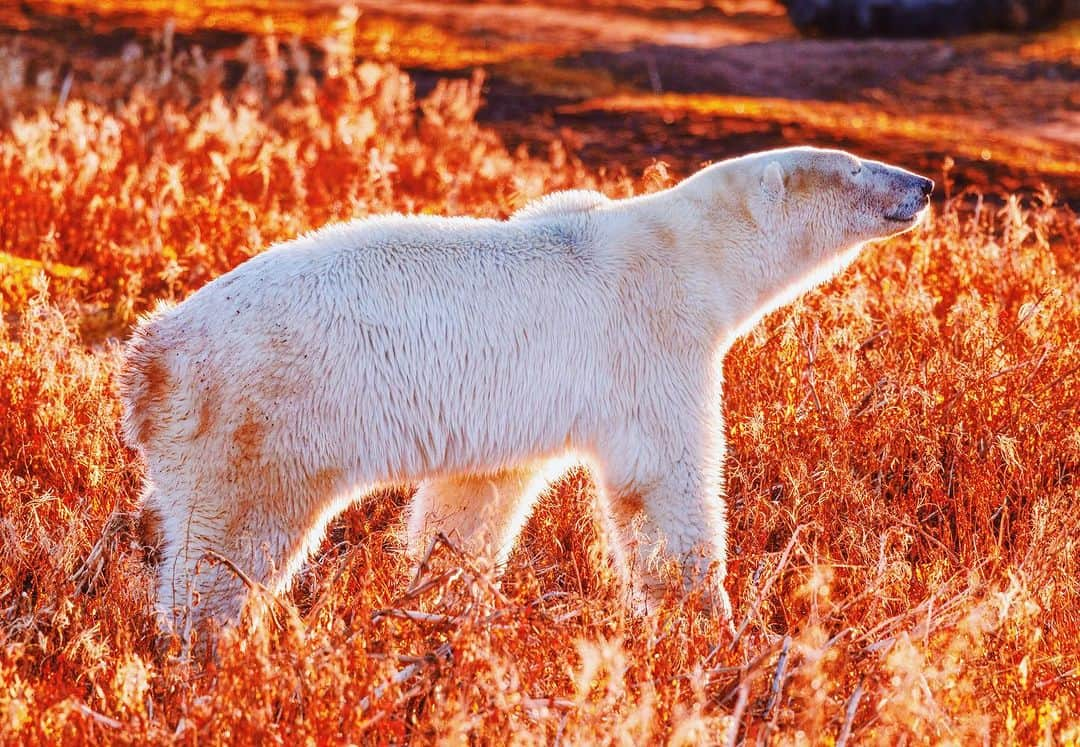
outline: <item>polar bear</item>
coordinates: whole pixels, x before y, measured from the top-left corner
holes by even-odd
[[[224,557],[250,577],[280,591],[319,541],[330,517],[380,486],[419,482],[407,526],[413,548],[435,531],[502,561],[561,458],[584,459],[596,480],[613,545],[640,597],[656,599],[671,581],[704,589],[720,614],[731,615],[725,590],[725,507],[722,496],[723,428],[720,406],[722,358],[736,336],[766,313],[843,268],[866,242],[911,229],[925,212],[934,182],[904,170],[837,151],[802,147],[759,153],[711,165],[664,192],[617,200],[583,190],[553,194],[502,220],[392,215],[336,224],[271,248],[204,286],[182,303],[144,318],[128,344],[120,381],[125,439],[144,454],[147,469],[140,510],[158,549],[157,606],[165,624],[236,620],[245,596],[241,579],[220,564],[200,563],[209,551]]]

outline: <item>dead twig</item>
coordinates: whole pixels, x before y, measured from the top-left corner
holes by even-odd
[[[431,558],[438,546],[445,546],[455,558],[461,567],[458,571],[463,571],[463,575],[467,575],[469,580],[484,586],[499,603],[506,605],[511,603],[495,584],[477,569],[470,556],[458,547],[443,533],[439,532],[433,539],[418,566],[412,582],[406,591],[404,598],[409,599],[414,598],[418,592],[430,588],[428,580],[421,583],[421,579],[429,571]]]
[[[871,335],[860,343],[857,349],[860,353],[872,347],[877,340],[887,335],[891,335],[891,330],[887,325],[877,332]]]
[[[930,534],[924,529],[915,524],[902,520],[899,523],[903,526],[917,533],[926,540],[940,549],[954,562],[960,562],[955,552],[938,539]]]
[[[71,575],[69,579],[82,593],[88,593],[97,588],[103,576],[107,558],[115,553],[118,546],[122,540],[134,537],[137,518],[137,512],[115,510],[105,522],[100,536],[87,557]]]
[[[857,686],[848,701],[845,712],[845,718],[836,741],[836,747],[845,747],[851,735],[853,721],[860,701],[864,693],[864,679]]]
[[[420,583],[420,579],[427,573],[429,567],[430,559],[443,536],[441,532],[439,535],[430,542],[424,555],[417,565],[413,579],[406,591],[406,596],[412,594],[415,587]]]
[[[449,660],[451,656],[451,647],[448,643],[442,645],[430,654],[424,657],[422,661],[408,665],[394,674],[387,683],[376,687],[370,696],[366,696],[359,702],[358,707],[361,712],[365,712],[371,708],[373,701],[379,699],[390,687],[403,684],[417,675],[424,670],[445,660]]]
[[[882,639],[875,640],[879,634],[894,627],[931,609],[936,598],[932,596],[915,607],[898,614],[879,623],[872,628],[854,637],[850,643],[854,644],[867,640],[872,641],[863,648],[864,653],[871,653],[881,650],[891,644],[895,639],[895,635],[889,635]],[[943,603],[936,613],[940,619],[961,605],[961,598],[957,596]],[[930,633],[929,626],[926,626],[924,636]]]
[[[279,628],[283,627],[282,619],[278,615],[278,611],[285,617],[292,617],[297,622],[302,622],[297,614],[289,609],[284,603],[263,584],[253,579],[229,558],[213,550],[207,550],[196,564],[195,574],[198,575],[199,564],[204,560],[208,560],[212,563],[219,563],[235,575],[245,586],[252,595],[269,601],[268,610],[275,626]]]
[[[442,573],[417,585],[411,587],[405,594],[403,598],[411,600],[417,598],[430,589],[442,586],[451,583],[464,575],[464,569],[460,568],[456,568]]]
[[[732,713],[731,720],[725,739],[725,745],[728,747],[734,747],[738,742],[738,737],[740,730],[740,725],[747,705],[749,694],[749,681],[743,681],[738,687],[738,698],[734,709]]]
[[[259,590],[268,591],[262,584],[254,580],[246,573],[239,568],[232,560],[221,554],[212,550],[207,550],[202,557],[216,563],[220,563],[237,576],[250,592]]]
[[[761,651],[755,658],[745,665],[737,668],[727,667],[717,667],[703,673],[706,683],[717,674],[735,671],[742,673],[737,681],[717,702],[724,703],[737,694],[739,687],[744,683],[752,682],[763,670],[762,664],[770,658],[777,650],[775,644]]]
[[[417,622],[445,625],[459,622],[463,617],[456,616],[395,608],[388,608],[376,611],[372,615],[372,622],[377,622],[382,619],[386,618],[403,619]]]
[[[1040,356],[1034,356],[1018,363],[979,377],[965,386],[950,397],[941,407],[943,412],[949,412],[954,405],[966,394],[975,388],[986,384],[998,378],[1017,372],[1035,364],[1026,381],[1031,380],[1038,369],[1046,360],[1046,351]]]
[[[791,635],[786,635],[783,640],[782,647],[770,688],[770,692],[764,713],[764,717],[768,718],[777,704],[779,700],[780,695],[786,675],[786,670],[791,641]]]
[[[349,557],[352,553],[359,545],[354,545],[351,549],[347,550],[331,578],[323,584],[323,591],[304,617],[305,623],[310,623],[323,608],[327,603],[331,595],[331,592],[336,586],[341,577],[349,567]]]
[[[96,723],[102,726],[113,729],[122,729],[124,725],[121,722],[97,712],[80,702],[76,707],[81,714],[91,719]]]
[[[1040,689],[1072,679],[1076,678],[1080,678],[1080,667],[1065,672],[1054,677],[1042,680],[1035,684]]]
[[[807,358],[807,365],[804,373],[806,382],[809,388],[809,392],[804,398],[800,406],[809,398],[812,396],[816,412],[820,417],[822,414],[822,405],[816,390],[816,373],[815,369],[816,357],[816,351],[820,336],[820,328],[817,322],[814,323],[812,344],[800,336],[800,340]]]
[[[476,568],[472,557],[452,543],[441,531],[436,538],[449,549],[469,575],[471,580],[484,586],[495,598],[501,605],[509,605],[510,601],[490,579]]]
[[[730,648],[734,650],[752,619],[759,611],[762,603],[787,564],[800,532],[805,525],[800,525],[795,528],[787,545],[783,551],[780,560],[764,586],[756,596],[754,601],[734,636]]]
[[[528,697],[522,699],[522,706],[527,709],[540,711],[545,710],[571,710],[577,707],[573,701],[566,699],[551,697],[534,698]]]

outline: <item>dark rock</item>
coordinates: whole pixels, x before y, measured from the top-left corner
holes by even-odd
[[[985,30],[1023,31],[1042,27],[1061,17],[1065,0],[784,0],[791,20],[801,32],[831,36],[943,36]]]

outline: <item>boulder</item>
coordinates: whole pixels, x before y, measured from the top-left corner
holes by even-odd
[[[1021,31],[1035,29],[1053,22],[1061,16],[1065,0],[783,0],[793,24],[804,33],[831,36],[943,36],[983,30]]]

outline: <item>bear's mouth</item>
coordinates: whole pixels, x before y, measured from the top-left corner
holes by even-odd
[[[897,214],[885,214],[884,217],[887,221],[899,223],[904,223],[912,221],[918,214],[918,212],[913,213]]]
[[[883,214],[886,221],[899,223],[908,223],[917,219],[929,204],[929,198],[924,204],[916,206],[904,206],[892,212]]]

